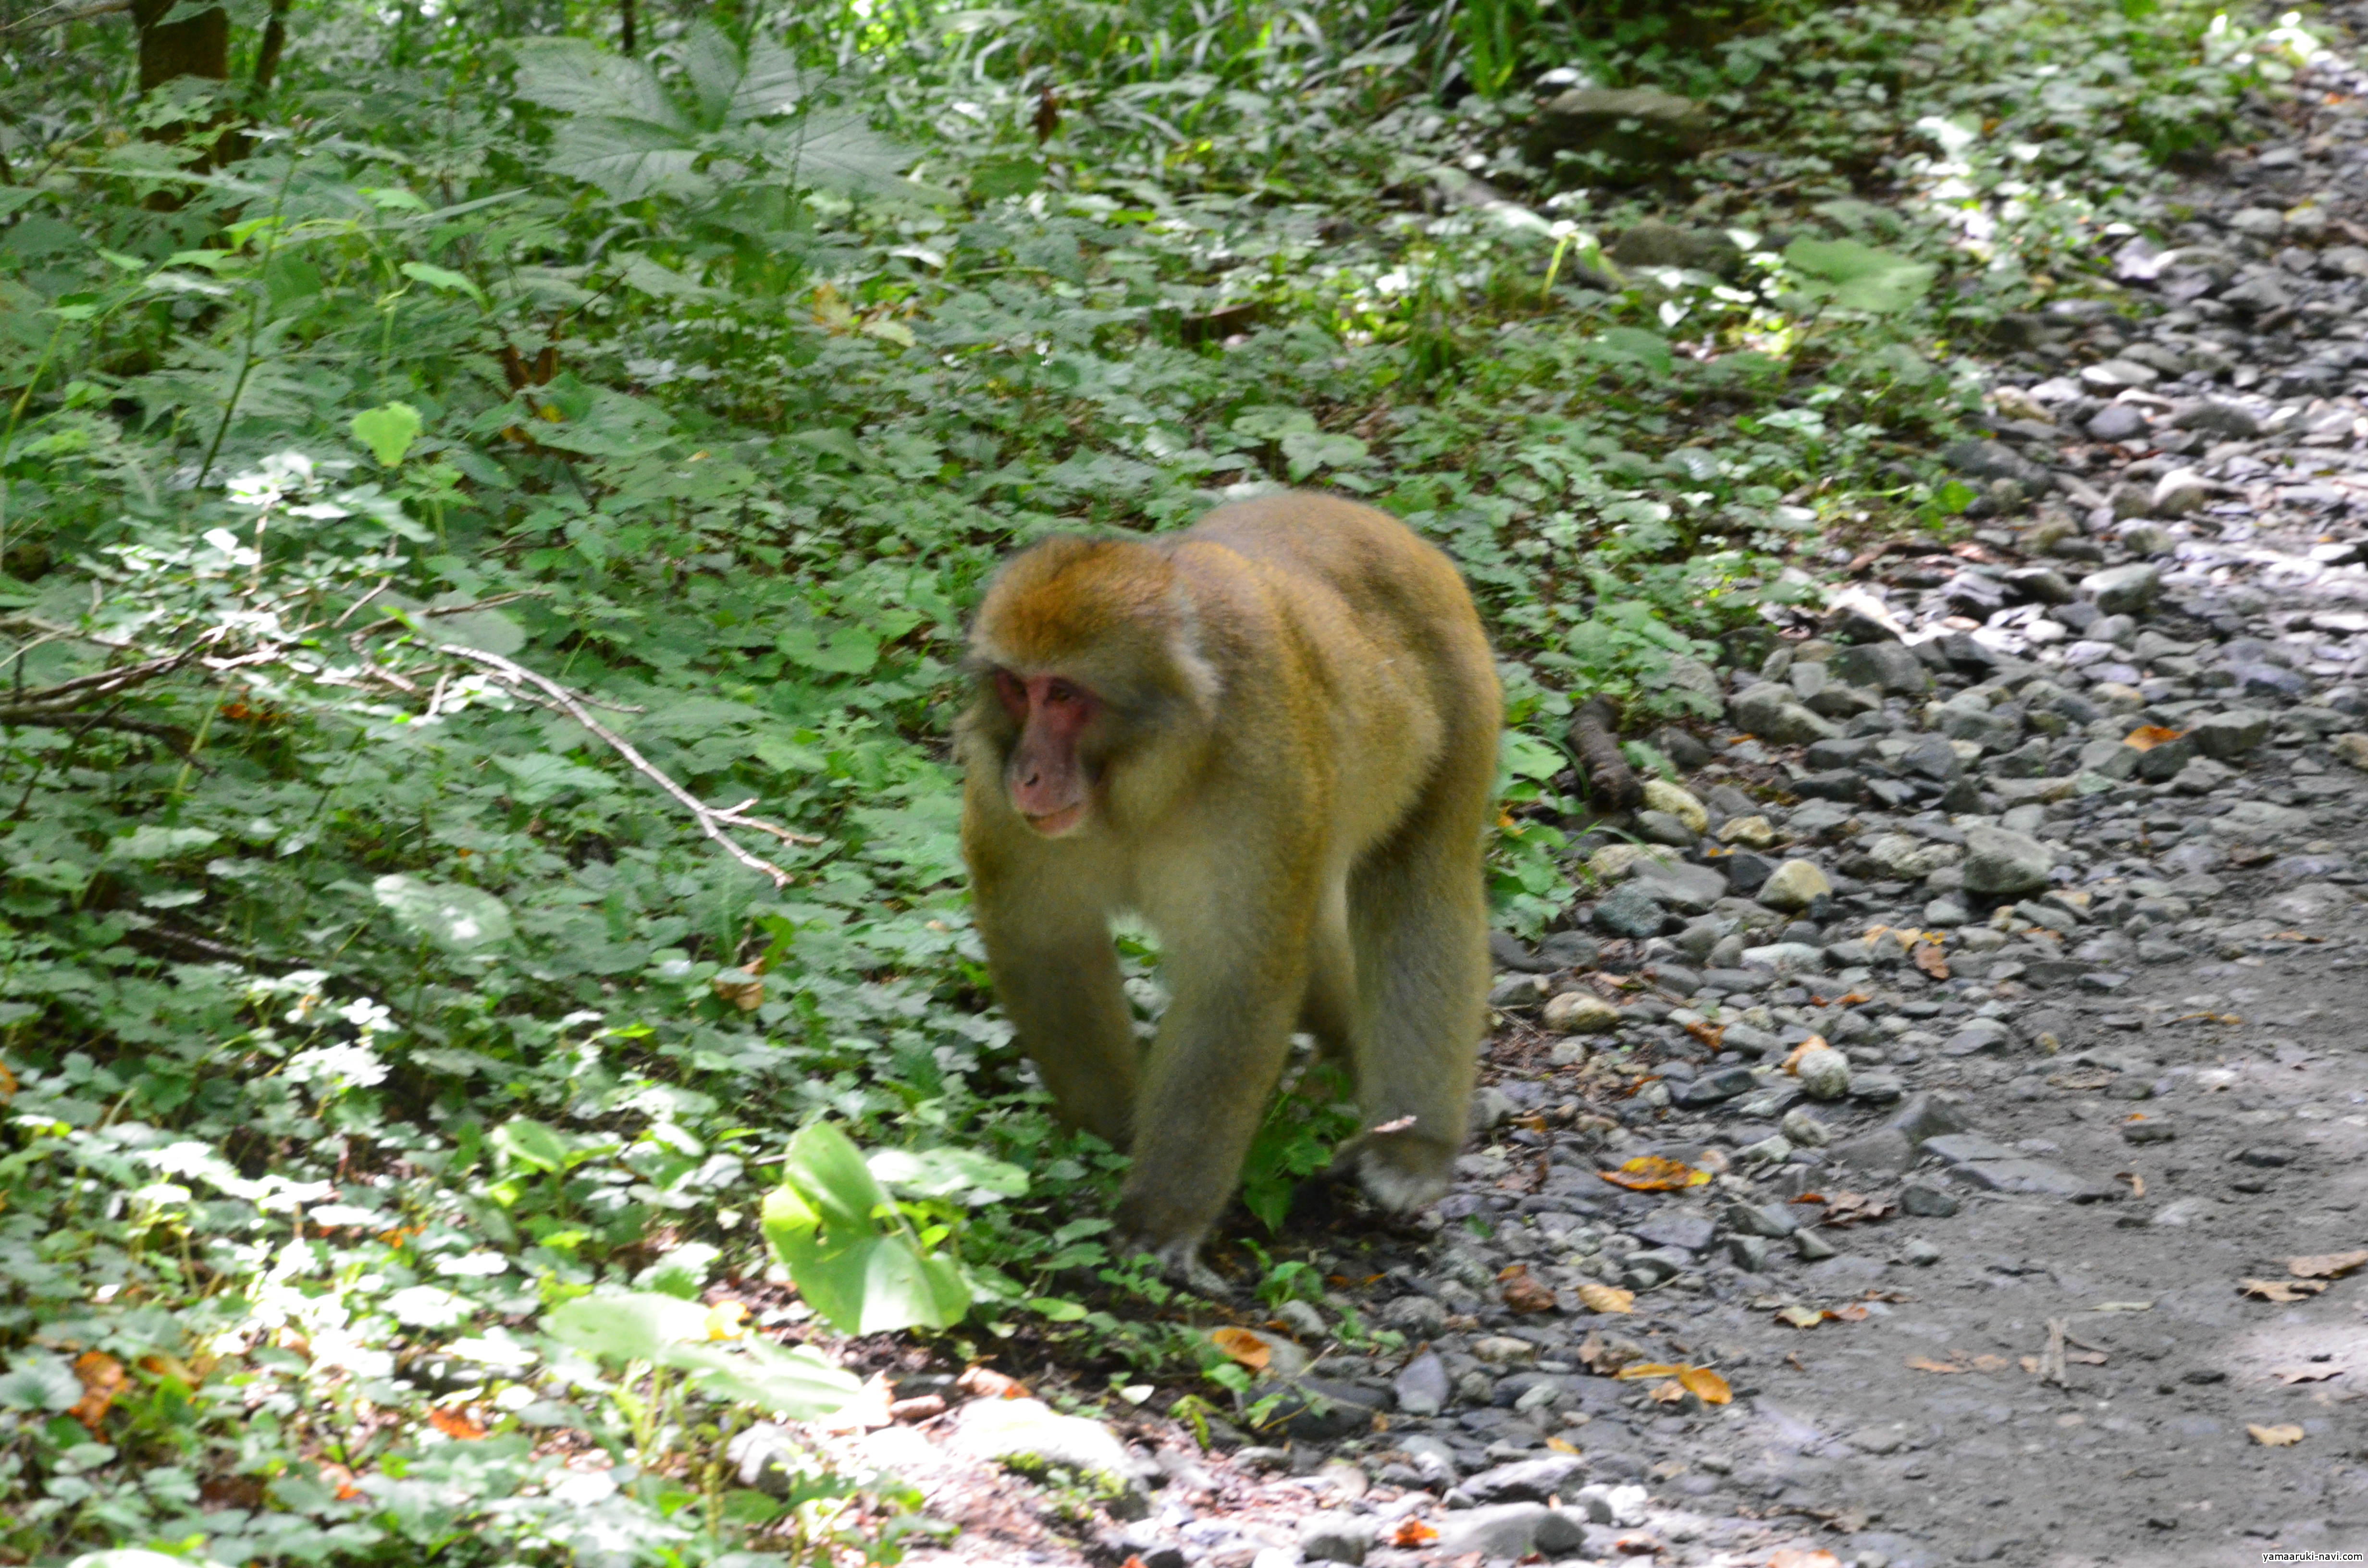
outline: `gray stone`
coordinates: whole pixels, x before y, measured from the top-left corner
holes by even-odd
[[[1447,1332],[1448,1311],[1444,1303],[1429,1296],[1417,1293],[1396,1298],[1382,1308],[1381,1318],[1383,1325],[1405,1334],[1409,1339],[1419,1342],[1436,1339]]]
[[[1431,1549],[1437,1555],[1450,1559],[1476,1553],[1482,1560],[1520,1559],[1535,1551],[1560,1551],[1584,1540],[1583,1527],[1540,1502],[1518,1502],[1476,1507],[1446,1514],[1438,1518],[1439,1538]],[[1578,1540],[1564,1540],[1565,1531],[1555,1530],[1557,1544],[1548,1547],[1540,1537],[1552,1528],[1548,1520],[1564,1520]]]
[[[1682,861],[1639,860],[1635,865],[1626,886],[1638,891],[1660,904],[1686,915],[1699,915],[1709,911],[1718,900],[1729,895],[1727,877],[1720,870]]]
[[[2298,834],[2311,825],[2311,813],[2302,810],[2276,805],[2265,801],[2238,801],[2225,813],[2211,820],[2210,830],[2216,835],[2249,838]]]
[[[1795,858],[1782,863],[1765,881],[1755,896],[1759,902],[1771,908],[1787,911],[1805,910],[1819,898],[1829,896],[1832,891],[1830,881],[1819,868],[1808,860]]]
[[[1435,1352],[1425,1350],[1401,1369],[1393,1380],[1392,1388],[1400,1410],[1411,1415],[1435,1415],[1445,1407],[1452,1391],[1443,1361]]]
[[[1799,1229],[1798,1221],[1781,1202],[1758,1205],[1736,1202],[1729,1205],[1722,1213],[1722,1221],[1731,1233],[1780,1240],[1789,1237]]]
[[[2039,494],[2053,487],[2052,474],[2008,445],[1995,440],[1962,439],[1949,443],[1939,454],[1943,464],[1956,473],[1982,479],[2009,478],[2021,484],[2029,494]]]
[[[1674,1087],[1671,1093],[1671,1102],[1683,1108],[1701,1108],[1732,1099],[1757,1087],[1757,1082],[1749,1069],[1738,1066],[1719,1070]]]
[[[1944,1188],[1928,1182],[1912,1181],[1903,1185],[1898,1197],[1902,1211],[1913,1216],[1930,1218],[1944,1218],[1953,1216],[1960,1209],[1959,1199]]]
[[[1849,1094],[1850,1085],[1850,1065],[1841,1051],[1827,1047],[1812,1049],[1803,1053],[1794,1069],[1803,1091],[1815,1099],[1829,1101],[1840,1099]]]
[[[2160,589],[2160,573],[2152,563],[2138,562],[2093,573],[2082,579],[2081,587],[2106,614],[2140,613],[2151,604]]]
[[[2155,483],[2150,499],[2150,515],[2158,517],[2183,517],[2198,510],[2209,497],[2210,488],[2201,475],[2190,469],[2175,469],[2162,475]]]
[[[1823,963],[1822,949],[1807,943],[1781,942],[1744,949],[1740,960],[1748,966],[1765,969],[1780,976],[1815,971]]]
[[[1630,1233],[1656,1245],[1676,1247],[1691,1252],[1701,1252],[1709,1246],[1715,1232],[1715,1223],[1707,1214],[1676,1208],[1663,1210],[1631,1226]]]
[[[1663,906],[1632,882],[1618,887],[1598,903],[1591,917],[1597,926],[1611,935],[1640,939],[1659,935],[1669,917]]]
[[[1952,1176],[1979,1189],[2012,1194],[2062,1198],[2076,1202],[2090,1202],[2118,1199],[2125,1189],[2109,1183],[2094,1180],[2037,1160],[2020,1158],[1972,1161],[1952,1166]]]
[[[1101,1475],[1122,1483],[1134,1476],[1138,1464],[1107,1426],[1086,1417],[1060,1415],[1034,1398],[973,1400],[957,1408],[946,1446],[965,1457],[994,1461],[1027,1460]]]
[[[1774,682],[1759,682],[1736,694],[1729,701],[1730,715],[1737,728],[1777,744],[1803,744],[1840,735],[1839,728],[1793,699],[1790,687]]]
[[[1969,1020],[1941,1047],[1944,1055],[1958,1057],[1987,1053],[2003,1053],[2012,1042],[2012,1033],[2004,1024],[1994,1018],[1975,1017]]]
[[[1539,108],[1533,139],[1542,151],[1564,150],[1600,153],[1619,161],[1641,162],[1665,160],[1697,151],[1706,144],[1710,126],[1700,103],[1652,88],[1576,87],[1560,94]]]
[[[1952,1103],[1928,1095],[1918,1095],[1904,1102],[1881,1128],[1838,1145],[1830,1153],[1835,1162],[1854,1168],[1879,1171],[1904,1171],[1914,1163],[1922,1145],[1930,1138],[1965,1131],[1965,1119]],[[1860,1086],[1862,1093],[1867,1085],[1863,1079]]]
[[[2086,427],[2089,434],[2099,441],[2119,442],[2145,434],[2150,424],[2142,410],[2133,404],[2116,402],[2109,403],[2089,421]]]
[[[1964,762],[1943,736],[1926,734],[1912,741],[1899,757],[1899,767],[1903,771],[1945,784],[1957,778],[1964,773]]]
[[[2249,438],[2260,435],[2260,421],[2252,412],[2239,404],[2214,400],[2202,400],[2175,406],[2170,416],[2170,424],[2177,428],[2202,431],[2238,439]]]
[[[1725,1243],[1730,1262],[1737,1268],[1749,1273],[1765,1273],[1769,1263],[1771,1244],[1770,1239],[1756,1235],[1729,1235]]]
[[[1666,812],[1645,809],[1634,812],[1635,830],[1640,836],[1651,842],[1682,847],[1693,846],[1698,835],[1680,819]]]
[[[1828,664],[1836,678],[1849,685],[1896,695],[1919,695],[1930,687],[1930,673],[1909,647],[1896,642],[1869,642],[1839,649]]]
[[[1511,1462],[1475,1473],[1459,1483],[1462,1490],[1481,1505],[1518,1502],[1543,1502],[1574,1489],[1574,1484],[1586,1471],[1586,1462],[1576,1455],[1557,1455],[1548,1458]]]
[[[1655,267],[1679,267],[1729,277],[1741,268],[1743,254],[1723,232],[1685,228],[1649,217],[1634,224],[1604,253],[1613,263],[1624,268]]]
[[[1300,1552],[1304,1561],[1362,1564],[1380,1529],[1380,1521],[1373,1517],[1340,1512],[1324,1512],[1308,1516],[1300,1522],[1298,1542]]]
[[[2260,710],[2241,710],[2203,715],[2191,722],[2190,737],[2203,756],[2227,762],[2247,755],[2266,741],[2272,728],[2271,715]]]
[[[2055,859],[2053,851],[2034,838],[2001,828],[1978,824],[1965,828],[1967,856],[1963,865],[1964,889],[1975,894],[2002,895],[2026,892],[2047,887]]]

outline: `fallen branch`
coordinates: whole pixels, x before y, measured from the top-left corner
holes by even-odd
[[[788,870],[743,848],[723,830],[729,826],[766,833],[788,844],[819,844],[823,839],[742,815],[754,798],[727,808],[710,807],[646,759],[632,744],[593,717],[584,698],[550,678],[502,656],[456,644],[431,644],[437,653],[472,663],[493,672],[505,685],[540,705],[563,712],[587,730],[627,763],[682,805],[703,834],[748,868],[768,876],[779,889],[794,880]]]
[[[1643,787],[1621,751],[1616,736],[1620,717],[1618,704],[1610,697],[1599,696],[1581,705],[1573,716],[1566,733],[1588,781],[1591,802],[1600,812],[1632,810],[1643,801]]]

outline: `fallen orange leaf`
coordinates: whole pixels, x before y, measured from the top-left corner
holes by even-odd
[[[1402,1548],[1417,1548],[1439,1539],[1439,1530],[1417,1518],[1408,1517],[1400,1521],[1390,1534],[1391,1544]]]
[[[1865,1306],[1852,1305],[1837,1310],[1828,1312],[1826,1315],[1836,1320],[1853,1323],[1866,1320],[1870,1314]]]
[[[1722,1405],[1731,1403],[1733,1396],[1731,1387],[1723,1376],[1707,1368],[1686,1367],[1678,1373],[1677,1381],[1706,1404]]]
[[[1577,1446],[1558,1437],[1551,1437],[1546,1439],[1546,1447],[1553,1451],[1575,1455],[1582,1452]]]
[[[2304,1428],[2297,1425],[2284,1424],[2268,1426],[2248,1424],[2247,1429],[2255,1441],[2262,1446],[2274,1447],[2293,1446],[2301,1442],[2305,1435]]]
[[[1660,1155],[1643,1155],[1627,1161],[1616,1171],[1597,1173],[1607,1182],[1635,1191],[1660,1191],[1676,1190],[1705,1184],[1711,1180],[1711,1175],[1679,1161]]]
[[[346,1466],[332,1462],[324,1462],[318,1467],[321,1478],[334,1486],[336,1499],[340,1501],[352,1501],[363,1495],[362,1490],[357,1485],[355,1472]]]
[[[1941,1361],[1919,1356],[1907,1358],[1906,1364],[1910,1369],[1942,1374],[1959,1374],[1968,1369],[1963,1365]]]
[[[2288,1265],[2290,1273],[2301,1278],[2335,1278],[2368,1264],[2368,1250],[2357,1250],[2338,1254],[2305,1256],[2289,1258]]]
[[[956,1388],[980,1397],[1009,1399],[1029,1397],[1029,1387],[1019,1381],[984,1366],[972,1366],[956,1379]]]
[[[128,1381],[123,1364],[112,1356],[97,1350],[84,1352],[74,1363],[74,1370],[85,1392],[68,1414],[97,1436],[103,1418]]]
[[[1918,969],[1933,980],[1947,980],[1951,974],[1950,967],[1940,945],[1927,942],[1918,944],[1910,950],[1912,960]]]
[[[1231,1326],[1212,1329],[1208,1337],[1231,1359],[1253,1370],[1264,1370],[1271,1359],[1271,1348],[1257,1335],[1247,1330]]]
[[[2138,727],[2123,738],[2123,744],[2141,752],[2149,751],[2157,746],[2180,738],[2189,732],[2151,724]]]
[[[1576,1290],[1581,1301],[1589,1311],[1604,1313],[1628,1313],[1633,1312],[1634,1292],[1591,1281],[1580,1284]]]
[[[1619,1369],[1613,1375],[1616,1381],[1640,1381],[1673,1377],[1684,1369],[1679,1365],[1664,1363],[1634,1363]]]
[[[0,1099],[13,1098],[18,1088],[18,1083],[16,1076],[4,1062],[0,1062]]]
[[[2316,1279],[2273,1280],[2246,1278],[2239,1281],[2240,1293],[2260,1300],[2279,1303],[2289,1303],[2305,1300],[2322,1292],[2328,1287],[2327,1281]]]
[[[461,1441],[482,1440],[486,1435],[485,1427],[466,1411],[439,1406],[430,1409],[427,1419],[430,1425],[448,1437]]]

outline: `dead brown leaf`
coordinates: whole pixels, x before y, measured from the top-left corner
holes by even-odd
[[[2182,737],[2188,732],[2157,725],[2139,726],[2123,738],[2123,744],[2143,753]]]
[[[1407,1517],[1399,1521],[1389,1536],[1391,1544],[1400,1548],[1417,1548],[1438,1540],[1440,1531],[1418,1518]]]
[[[2135,1171],[2116,1172],[2114,1177],[2129,1182],[2133,1198],[2143,1198],[2146,1189],[2142,1175]]]
[[[2275,1280],[2247,1278],[2239,1281],[2240,1294],[2271,1302],[2288,1303],[2305,1300],[2328,1289],[2327,1281],[2312,1279]]]
[[[1515,1264],[1504,1270],[1499,1277],[1501,1293],[1506,1305],[1516,1313],[1533,1313],[1556,1310],[1560,1306],[1554,1288],[1531,1275],[1525,1264]]]
[[[2300,1278],[2336,1278],[2368,1264],[2368,1250],[2357,1250],[2337,1254],[2303,1256],[2288,1259],[2289,1273]]]
[[[2305,1435],[2304,1428],[2298,1425],[2283,1424],[2267,1426],[2248,1423],[2247,1431],[2259,1445],[2269,1447],[2284,1447],[2296,1445],[2302,1441]]]
[[[74,1364],[74,1371],[83,1386],[83,1396],[67,1413],[97,1436],[102,1420],[129,1381],[123,1364],[114,1357],[94,1349],[78,1356]]]
[[[1778,1322],[1804,1330],[1815,1328],[1823,1322],[1829,1314],[1818,1309],[1796,1304],[1779,1309],[1775,1314]]]
[[[1687,1032],[1701,1041],[1713,1051],[1720,1051],[1725,1027],[1713,1024],[1704,1019],[1698,1019],[1686,1026]]]
[[[2271,1374],[2286,1385],[2327,1381],[2344,1375],[2346,1367],[2329,1364],[2312,1364],[2301,1366],[2271,1368]]]
[[[1603,1313],[1628,1313],[1633,1312],[1634,1291],[1589,1281],[1577,1286],[1577,1292],[1583,1305],[1592,1312]]]
[[[1677,1374],[1677,1381],[1706,1404],[1722,1405],[1731,1403],[1733,1396],[1731,1386],[1723,1376],[1707,1368],[1686,1367]]]
[[[2006,1357],[1990,1354],[1982,1354],[1973,1357],[1971,1363],[1974,1369],[1984,1373],[2003,1370],[2011,1364]]]
[[[1936,1373],[1952,1375],[1965,1372],[1968,1369],[1965,1365],[1941,1361],[1921,1356],[1907,1358],[1906,1365],[1910,1369]]]
[[[1916,945],[1910,951],[1911,958],[1917,968],[1933,980],[1945,980],[1951,977],[1951,970],[1941,949],[1937,944],[1927,942]]]

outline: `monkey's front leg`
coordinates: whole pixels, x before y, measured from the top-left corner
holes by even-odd
[[[1206,1294],[1226,1295],[1223,1282],[1198,1261],[1199,1248],[1238,1187],[1243,1165],[1279,1081],[1304,985],[1304,962],[1219,960],[1188,949],[1168,958],[1177,988],[1148,1060],[1134,1119],[1133,1159],[1118,1217],[1122,1240],[1156,1255],[1168,1275]],[[1285,943],[1285,950],[1304,954],[1304,943]]]

